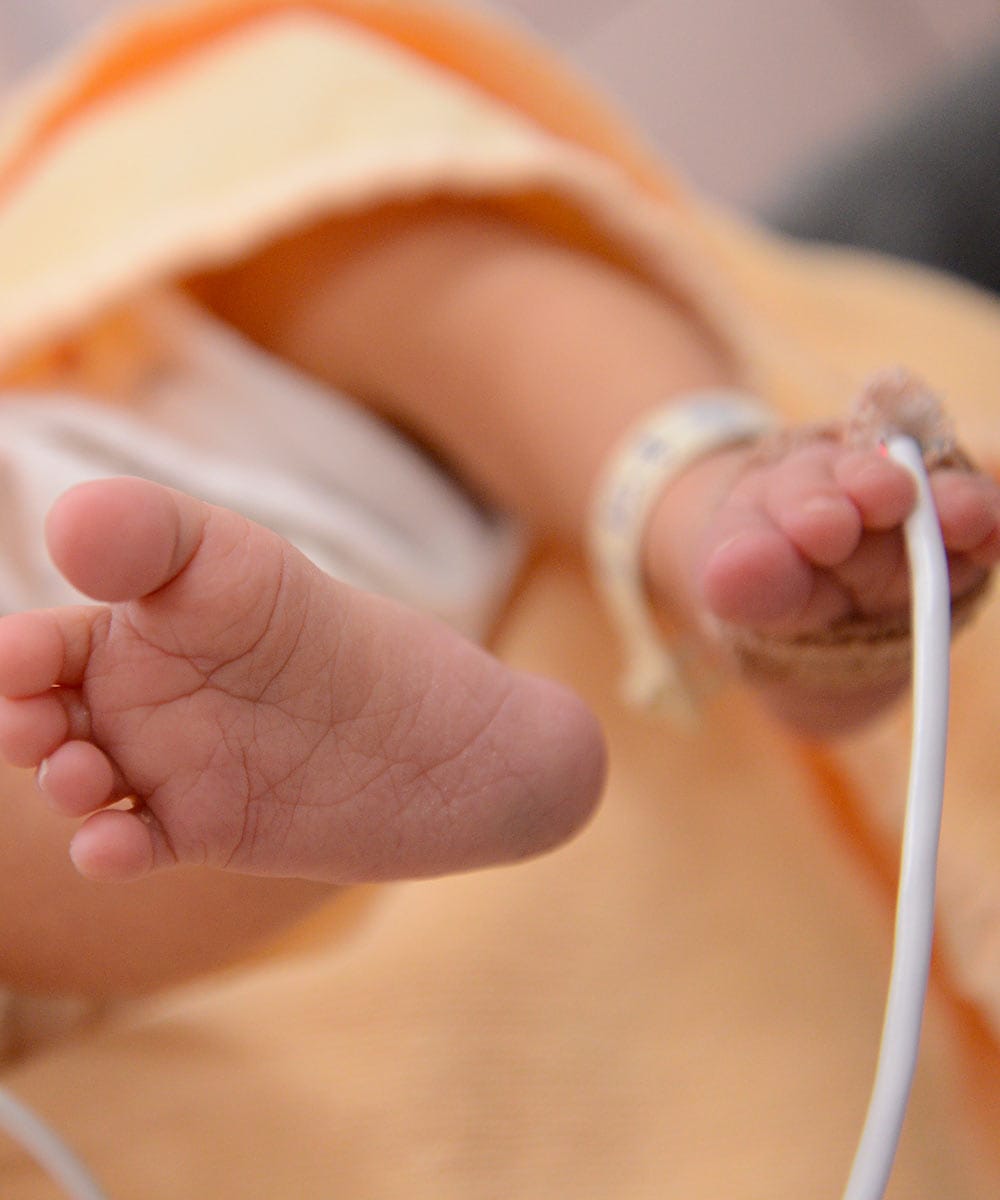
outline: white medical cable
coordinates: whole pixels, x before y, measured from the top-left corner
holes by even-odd
[[[913,714],[910,768],[890,982],[876,1075],[865,1123],[843,1200],[881,1200],[888,1183],[902,1127],[917,1058],[933,941],[936,868],[943,798],[948,712],[950,628],[950,589],[947,559],[920,447],[909,436],[893,436],[887,440],[888,455],[913,473],[919,498],[903,529],[910,569],[913,642]]]
[[[0,1087],[0,1127],[29,1153],[62,1188],[70,1200],[107,1200],[107,1196],[83,1164],[61,1138],[37,1115],[5,1088]]]

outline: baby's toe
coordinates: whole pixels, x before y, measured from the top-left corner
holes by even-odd
[[[701,591],[709,609],[720,619],[748,625],[768,624],[807,604],[812,588],[812,572],[794,546],[762,513],[752,510],[743,511],[735,507],[720,515],[710,536],[701,574]]]
[[[851,608],[858,616],[881,617],[908,611],[910,603],[910,587],[904,539],[899,528],[877,532],[868,532],[856,551],[849,560],[836,569],[835,575],[838,583],[851,598]]]
[[[976,560],[976,555],[951,555],[948,560],[951,597],[957,601],[978,590],[982,587],[988,574],[990,564],[984,565]]]
[[[40,695],[56,685],[75,687],[81,683],[89,654],[94,624],[105,616],[104,611],[94,606],[81,606],[10,614],[0,618],[0,696],[17,699]]]
[[[765,502],[768,515],[802,555],[817,567],[833,567],[845,561],[857,548],[863,532],[862,518],[857,507],[834,478],[832,448],[827,445],[811,446],[791,455],[772,471],[766,485]]]
[[[12,698],[34,697],[56,684],[61,672],[64,655],[63,641],[56,622],[43,612],[13,613],[0,619],[0,695]]]
[[[66,492],[54,505],[46,522],[46,537],[53,561],[75,588],[96,599],[112,602],[140,598],[159,590],[181,571],[197,548],[208,507],[199,501],[142,479],[127,477],[86,482]]]
[[[967,553],[967,557],[978,567],[990,569],[1000,564],[1000,521],[999,519],[990,534],[977,546]]]
[[[75,834],[70,845],[70,856],[80,875],[98,882],[127,882],[139,879],[149,874],[156,864],[155,840],[150,828],[138,812],[110,809],[91,815]]]
[[[994,483],[982,476],[951,470],[940,470],[932,475],[933,492],[945,545],[951,554],[977,553],[981,550],[987,557],[1000,548],[1000,491]]]
[[[65,741],[69,733],[69,721],[65,707],[54,693],[22,699],[13,700],[0,696],[0,753],[8,764],[15,767],[36,767]]]
[[[864,527],[867,531],[883,531],[899,527],[911,511],[916,500],[916,485],[910,473],[879,450],[853,450],[847,449],[837,455],[832,466],[834,480],[856,507]]]
[[[38,772],[37,781],[39,789],[55,810],[68,817],[81,817],[93,812],[115,799],[115,771],[107,757],[96,745],[83,741],[70,741],[64,743],[42,762]]]

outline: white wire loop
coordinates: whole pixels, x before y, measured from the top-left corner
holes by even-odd
[[[897,436],[887,440],[888,456],[908,469],[916,480],[919,500],[903,527],[910,570],[913,643],[913,709],[911,755],[890,981],[876,1075],[866,1119],[843,1200],[880,1200],[884,1196],[898,1145],[917,1059],[933,942],[936,868],[943,802],[948,713],[950,630],[950,591],[947,558],[920,447],[911,437]]]
[[[72,1200],[107,1200],[107,1196],[87,1169],[63,1140],[32,1110],[5,1088],[0,1087],[0,1127],[27,1151]]]

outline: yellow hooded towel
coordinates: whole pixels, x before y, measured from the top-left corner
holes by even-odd
[[[890,949],[894,874],[910,734],[905,710],[829,750],[805,745],[778,728],[735,686],[714,696],[697,731],[686,734],[627,710],[617,701],[617,649],[578,564],[541,556],[506,612],[494,645],[512,663],[558,676],[580,691],[606,723],[612,774],[602,813],[569,848],[521,867],[362,892],[330,934],[323,923],[261,960],[129,1009],[8,1069],[5,1081],[43,1112],[90,1162],[113,1196],[322,1200],[563,1200],[801,1200],[840,1195],[864,1113],[876,1055]],[[913,267],[783,243],[714,209],[663,168],[616,116],[527,37],[455,10],[398,0],[204,0],[150,9],[110,27],[15,100],[0,131],[0,384],[43,391],[61,379],[120,404],[147,365],[139,299],[192,273],[235,262],[296,226],[325,215],[438,194],[487,197],[516,216],[632,268],[695,307],[738,353],[747,383],[792,420],[837,416],[871,370],[903,362],[938,388],[979,461],[1000,466],[1000,308],[992,299]],[[995,735],[1000,703],[993,653],[1000,637],[1000,604],[990,603],[955,647],[953,725],[940,875],[939,946],[918,1076],[890,1194],[898,1200],[987,1200],[1000,1194],[1000,819]],[[49,1186],[13,1147],[0,1147],[0,1193],[8,1200],[49,1196]]]

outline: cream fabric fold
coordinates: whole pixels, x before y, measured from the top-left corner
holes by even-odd
[[[236,510],[282,535],[325,571],[354,586],[387,595],[439,617],[472,638],[483,639],[497,617],[519,564],[523,543],[512,522],[482,508],[407,440],[348,400],[257,349],[177,293],[146,295],[130,308],[135,331],[148,355],[147,369],[131,380],[128,406],[102,404],[81,391],[6,392],[0,408],[0,494],[10,518],[0,532],[0,605],[5,611],[80,602],[82,598],[57,572],[46,555],[43,531],[47,511],[62,492],[84,480],[115,475],[141,475]]]

